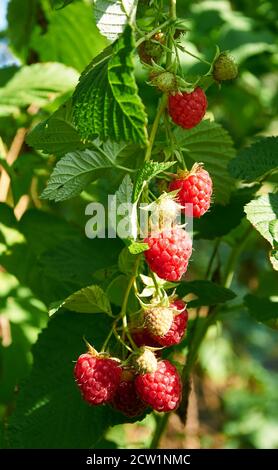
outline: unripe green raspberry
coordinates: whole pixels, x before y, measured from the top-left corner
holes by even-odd
[[[162,45],[165,41],[165,37],[163,33],[159,32],[153,36],[151,40],[147,40],[145,41],[139,46],[138,51],[141,61],[150,65],[152,64],[152,61],[157,62],[158,62],[160,58],[161,58],[163,53],[163,49]]]
[[[157,369],[157,360],[153,352],[149,349],[145,347],[141,347],[135,357],[134,362],[134,366],[136,370],[139,374],[152,373],[156,371]]]
[[[161,337],[167,334],[171,327],[174,318],[173,315],[172,309],[165,307],[153,307],[145,311],[145,326],[149,332],[155,336],[159,336]]]
[[[151,73],[150,78],[153,85],[163,92],[168,93],[173,92],[177,90],[177,81],[176,77],[173,73],[166,71],[161,73],[157,73],[155,72]]]
[[[222,52],[217,58],[214,63],[213,66],[213,76],[215,80],[219,82],[227,80],[232,80],[236,78],[238,74],[238,68],[233,58],[230,54],[226,52]]]

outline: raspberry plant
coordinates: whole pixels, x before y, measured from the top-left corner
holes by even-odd
[[[91,2],[41,1],[34,7],[28,6],[24,13],[38,27],[29,35],[19,21],[24,41],[17,39],[11,25],[9,34],[13,49],[24,65],[9,68],[1,81],[0,114],[17,123],[15,136],[6,131],[1,150],[0,263],[3,272],[11,273],[28,291],[38,313],[36,332],[43,328],[32,351],[34,359],[32,370],[15,377],[13,385],[20,385],[16,408],[5,417],[5,445],[12,447],[102,447],[108,429],[118,424],[136,422],[155,412],[156,426],[150,447],[158,446],[171,412],[176,413],[184,425],[186,421],[192,380],[200,349],[211,326],[221,323],[226,315],[247,310],[258,321],[277,329],[277,302],[248,293],[244,296],[233,284],[235,272],[248,243],[268,243],[269,263],[277,270],[277,226],[278,196],[274,178],[277,173],[277,137],[263,137],[236,152],[228,131],[213,117],[210,105],[214,95],[225,106],[223,92],[228,81],[236,78],[239,69],[229,53],[210,43],[216,55],[194,54],[186,46],[191,21],[177,15],[177,8],[184,3],[174,0],[97,0]],[[102,202],[108,215],[105,227],[98,227],[98,237],[85,237],[96,228],[83,215],[92,216],[88,202]],[[61,52],[59,30],[73,18],[71,36],[80,38],[80,49],[74,50],[74,38]],[[159,211],[155,221],[149,218],[145,237],[140,234],[140,202]],[[110,216],[123,202],[133,208],[128,214],[128,235],[114,228],[124,222],[124,215],[118,211],[114,222]],[[207,241],[209,255],[202,259],[201,274],[196,278],[201,239]],[[195,58],[197,71],[188,73],[184,57]],[[17,0],[11,0],[8,13],[10,24],[16,16]],[[193,222],[193,234],[185,218],[178,224],[175,213],[179,210]],[[114,209],[107,205],[106,197],[113,194]],[[150,95],[155,102],[155,110],[147,102]],[[46,307],[51,318],[47,321],[45,314]]]

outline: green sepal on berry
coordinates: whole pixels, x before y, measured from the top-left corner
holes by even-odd
[[[152,66],[148,66],[150,72],[149,76],[150,80],[149,84],[156,87],[159,90],[164,93],[173,94],[177,92],[181,92],[184,91],[189,92],[193,91],[194,87],[191,83],[186,82],[183,78],[170,71],[166,70],[162,67],[157,64],[152,63]]]
[[[232,80],[236,78],[238,74],[238,68],[232,56],[227,50],[218,54],[214,60],[212,67],[212,74],[215,81],[219,82],[223,81]]]

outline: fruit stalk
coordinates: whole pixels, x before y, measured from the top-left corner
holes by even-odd
[[[123,326],[123,335],[126,335],[133,349],[137,349],[137,347],[130,334],[128,326],[127,317],[127,305],[130,293],[131,290],[133,286],[137,276],[138,267],[140,262],[140,256],[138,256],[134,268],[134,273],[130,278],[125,294],[123,302],[121,311],[118,318],[122,318]]]
[[[146,152],[145,157],[145,162],[149,161],[150,160],[153,147],[161,118],[163,114],[167,104],[167,96],[168,95],[164,94],[163,95],[160,100],[160,101],[154,121],[152,127],[150,134],[149,141]]]

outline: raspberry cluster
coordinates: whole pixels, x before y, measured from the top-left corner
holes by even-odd
[[[139,416],[149,407],[157,411],[166,412],[175,410],[180,405],[182,387],[179,374],[175,366],[168,361],[160,359],[160,351],[153,351],[152,345],[168,347],[180,343],[185,333],[188,316],[185,303],[181,300],[174,300],[168,307],[162,306],[151,307],[145,311],[143,325],[132,333],[134,341],[138,342],[138,348],[130,357],[127,364],[123,364],[118,360],[107,356],[92,349],[78,357],[74,370],[75,379],[83,397],[90,405],[98,405],[109,404],[122,413],[131,418]],[[165,313],[162,319],[161,312]]]
[[[149,407],[159,412],[171,412],[178,408],[182,398],[182,383],[177,369],[169,360],[163,359],[162,349],[177,345],[182,341],[187,328],[188,316],[185,302],[173,293],[169,297],[166,292],[170,282],[178,282],[186,272],[192,252],[192,241],[186,230],[176,222],[177,212],[181,209],[185,215],[198,218],[204,215],[210,208],[212,192],[212,181],[209,174],[203,167],[203,163],[196,163],[190,171],[178,170],[177,174],[173,174],[165,192],[159,197],[155,204],[156,208],[149,220],[150,233],[144,240],[148,247],[144,253],[145,260],[152,275],[153,289],[151,301],[145,304],[141,299],[143,293],[139,294],[136,282],[134,291],[142,307],[134,323],[127,315],[126,304],[114,322],[112,332],[127,350],[120,359],[111,357],[105,353],[99,353],[90,346],[88,352],[78,358],[74,371],[76,382],[85,401],[92,405],[109,405],[130,418],[135,418],[143,414]],[[168,71],[161,72],[158,67],[156,73],[152,75],[152,82],[162,91],[168,95],[168,111],[174,123],[185,129],[191,129],[201,121],[205,114],[207,106],[207,100],[204,92],[199,86],[191,92],[177,92],[178,82],[175,75]],[[141,60],[145,63],[153,64],[154,60],[159,60],[162,53],[164,37],[158,33],[149,41],[144,41],[139,49]],[[225,80],[231,72],[231,66],[226,56],[221,56],[215,64],[214,71],[218,80]],[[118,320],[122,320],[121,337],[114,330]]]
[[[149,304],[143,304],[139,323],[134,327],[129,328],[130,336],[124,337],[129,344],[127,348],[130,353],[124,361],[110,357],[103,353],[97,353],[91,346],[87,353],[80,356],[77,361],[74,371],[77,384],[85,401],[92,405],[98,405],[109,404],[128,417],[133,418],[141,415],[149,407],[159,412],[169,412],[177,409],[181,401],[182,395],[182,386],[179,374],[175,366],[168,361],[161,358],[161,349],[179,344],[183,338],[187,327],[188,315],[184,301],[167,295],[158,301],[159,296],[154,297]],[[162,279],[169,281],[179,281],[187,269],[189,259],[192,252],[192,243],[187,231],[174,223],[170,228],[162,228],[145,239],[149,247],[145,252],[145,257],[150,269]],[[190,172],[184,171],[177,174],[169,185],[169,191],[177,190],[178,201],[186,213],[186,204],[193,203],[193,215],[198,218],[208,210],[212,191],[212,182],[206,170],[200,165],[194,165]],[[163,211],[169,211],[168,216],[172,217],[175,212],[171,206],[164,201],[161,206]]]
[[[184,300],[166,296],[158,302],[158,297],[154,297],[150,304],[144,304],[141,314],[139,323],[134,327],[129,329],[131,336],[125,339],[129,344],[128,349],[131,353],[124,361],[110,357],[103,353],[97,353],[91,346],[87,353],[80,356],[77,361],[74,372],[77,384],[85,401],[92,405],[98,405],[109,404],[122,413],[131,418],[139,416],[149,407],[159,412],[169,412],[177,409],[181,401],[182,386],[178,371],[172,363],[161,358],[161,349],[179,344],[183,339],[187,326],[188,314]],[[162,279],[169,281],[179,281],[187,269],[189,259],[192,252],[192,242],[187,232],[173,222],[171,228],[162,228],[149,236],[145,240],[149,247],[145,252],[145,259],[150,269]],[[177,199],[186,214],[188,204],[193,204],[193,217],[200,217],[209,209],[212,190],[212,183],[208,172],[202,168],[202,164],[193,165],[192,171],[179,172],[169,184],[169,191],[177,190]],[[176,214],[172,207],[163,200],[162,209],[171,218]]]

